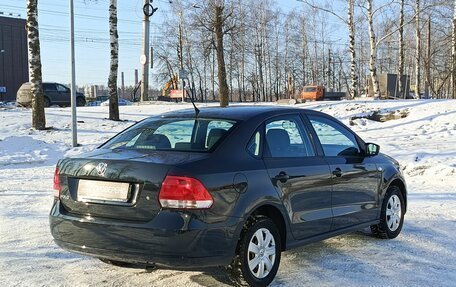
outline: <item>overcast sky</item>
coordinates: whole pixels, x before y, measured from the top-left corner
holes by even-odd
[[[88,0],[74,0],[75,6],[76,56],[76,76],[78,85],[93,84],[101,84],[106,85],[109,72],[109,39],[108,6],[109,0],[92,1]],[[68,1],[62,0],[48,0],[39,2],[39,19],[41,42],[41,48],[43,68],[43,80],[70,83],[69,44],[69,30]],[[120,72],[124,72],[126,85],[134,84],[134,70],[138,69],[140,74],[140,65],[139,60],[141,53],[142,23],[142,6],[143,0],[119,0],[118,7],[120,47],[119,60],[119,84],[120,82]],[[159,8],[157,12],[151,19],[151,44],[162,35],[161,20],[167,13],[171,13],[171,7],[168,0],[155,0],[153,4]],[[1,0],[0,11],[6,14],[13,13],[16,17],[19,13],[21,18],[25,18],[25,0]],[[284,11],[298,8],[303,4],[294,0],[277,0],[279,4]],[[151,85],[156,85],[153,75],[155,71],[151,71]]]

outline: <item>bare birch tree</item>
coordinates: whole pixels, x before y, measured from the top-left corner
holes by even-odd
[[[374,97],[380,97],[380,91],[376,64],[377,66],[377,46],[376,37],[374,29],[373,10],[373,0],[367,0],[367,13],[369,31],[370,53],[369,66],[371,81],[373,87]]]
[[[46,126],[44,107],[44,97],[42,85],[42,70],[40,50],[40,45],[38,21],[38,0],[27,0],[27,16],[26,25],[28,42],[29,72],[29,79],[31,84],[32,102],[32,128],[39,130],[44,130]]]
[[[117,0],[110,0],[109,13],[109,20],[110,42],[110,53],[111,57],[110,64],[110,72],[108,80],[109,98],[109,120],[119,121],[118,92],[117,86],[118,72],[118,53],[119,49],[117,24],[118,20],[117,15]]]
[[[224,25],[227,15],[224,15],[224,11],[225,7],[224,5],[224,1],[217,1],[214,7],[214,28],[216,45],[216,49],[218,68],[219,97],[220,101],[220,106],[224,107],[228,106],[229,102],[229,89],[227,83],[226,68],[224,56],[224,35],[227,33],[224,31]]]
[[[354,21],[355,5],[355,0],[347,0],[347,19],[345,19],[333,11],[329,9],[322,7],[317,6],[312,3],[310,3],[306,0],[297,0],[304,3],[305,3],[314,9],[320,10],[324,12],[328,13],[334,16],[340,20],[347,25],[349,34],[349,40],[350,62],[350,70],[351,82],[349,90],[350,98],[354,98],[357,97],[358,89],[357,90],[358,82],[358,77],[356,72],[357,58],[356,60],[355,35],[355,25]]]
[[[415,65],[415,86],[416,84],[415,91],[415,96],[420,97],[421,75],[421,43],[420,22],[420,0],[416,0],[415,7],[415,26],[416,44]]]
[[[217,74],[218,78],[218,94],[221,108],[229,105],[229,89],[227,81],[227,75],[225,62],[224,37],[227,34],[234,28],[234,24],[229,23],[233,15],[233,11],[227,11],[225,3],[225,0],[211,0],[206,3],[203,13],[198,13],[198,17],[195,18],[198,22],[199,26],[204,28],[208,31],[212,32],[213,36],[213,44],[215,48],[215,55],[217,59],[217,66],[218,70]],[[214,87],[212,92],[214,93]]]
[[[454,10],[453,14],[452,25],[452,70],[451,75],[452,95],[453,99],[456,99],[456,0],[455,0],[453,6],[453,10]]]
[[[354,0],[349,0],[347,1],[348,5],[348,19],[347,23],[349,32],[349,47],[351,59],[350,58],[351,70],[351,80],[350,93],[350,97],[353,98],[357,97],[357,83],[356,64],[356,60],[355,37],[354,14]]]
[[[402,77],[404,73],[404,55],[404,4],[405,0],[400,0],[400,4],[399,29],[399,55],[398,76],[398,85],[399,97],[401,98],[405,98],[404,88],[403,85],[402,81]]]

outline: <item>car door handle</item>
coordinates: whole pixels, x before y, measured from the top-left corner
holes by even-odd
[[[332,174],[337,177],[341,177],[342,175],[342,170],[340,168],[336,168],[333,172],[332,170]]]
[[[274,177],[274,179],[282,182],[283,183],[285,182],[290,178],[288,174],[284,172],[280,172],[279,174]]]

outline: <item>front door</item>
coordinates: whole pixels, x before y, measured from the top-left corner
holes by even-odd
[[[292,226],[292,233],[296,239],[302,239],[325,233],[330,231],[332,218],[331,203],[331,177],[328,165],[322,157],[316,156],[315,150],[299,115],[287,115],[274,118],[265,123],[265,135],[266,141],[264,159],[271,181],[282,198]]]
[[[70,105],[71,103],[71,91],[66,87],[60,84],[57,84],[57,89],[59,93],[59,102],[63,104],[64,105]]]
[[[379,205],[378,203],[379,193],[380,175],[372,158],[364,156],[355,135],[348,129],[337,122],[326,117],[311,115],[308,117],[322,146],[326,161],[328,162],[332,175],[332,211],[334,216],[332,230],[335,230],[375,220],[377,217]]]

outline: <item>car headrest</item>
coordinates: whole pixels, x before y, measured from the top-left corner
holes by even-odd
[[[177,150],[191,150],[192,146],[192,144],[188,142],[177,142],[176,141],[174,149],[175,148]]]
[[[267,131],[266,138],[271,152],[274,150],[279,150],[288,149],[290,145],[290,138],[287,132],[283,129],[271,129]]]
[[[171,144],[167,136],[166,136],[162,134],[152,134],[147,137],[146,141],[145,141],[147,145],[152,145],[156,147],[154,148],[161,149],[169,149],[171,148]]]
[[[227,130],[215,128],[210,130],[207,139],[207,143],[208,149],[209,149],[221,138],[227,133]]]

